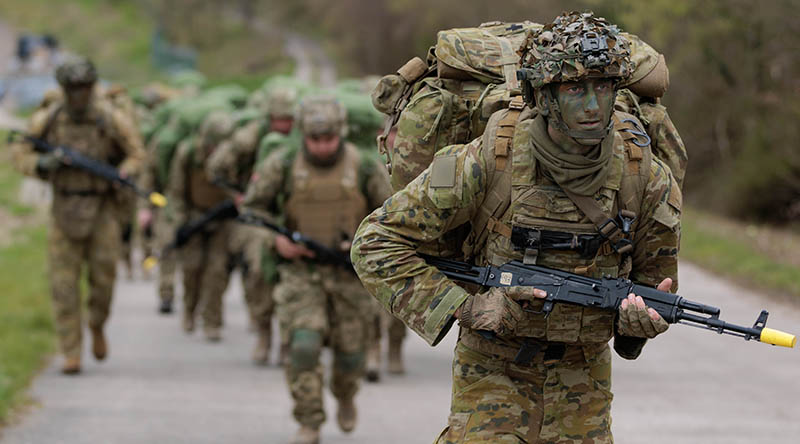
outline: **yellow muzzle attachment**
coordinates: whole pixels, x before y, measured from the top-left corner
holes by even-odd
[[[150,256],[150,257],[145,258],[142,264],[143,268],[145,271],[149,271],[153,269],[158,263],[158,259],[154,256]]]
[[[157,207],[162,208],[166,206],[167,202],[167,200],[165,196],[159,193],[155,192],[151,192],[148,198],[151,204]]]
[[[760,337],[760,342],[766,343],[774,345],[792,348],[796,345],[796,336],[785,332],[769,328],[763,328]]]

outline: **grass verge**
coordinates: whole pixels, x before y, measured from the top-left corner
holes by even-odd
[[[0,426],[8,421],[9,415],[13,408],[25,400],[25,391],[33,377],[44,364],[54,349],[54,330],[51,313],[47,272],[46,227],[41,223],[4,223],[1,229],[11,231],[3,234],[7,241],[0,243],[0,287],[3,291],[0,301]],[[24,217],[26,221],[36,220],[29,215],[33,210],[17,203],[15,198],[21,179],[10,167],[8,160],[4,158],[0,163],[0,214],[5,222]]]
[[[693,209],[686,209],[682,216],[682,236],[680,257],[718,274],[752,287],[790,295],[800,302],[800,235],[770,228],[734,222]]]

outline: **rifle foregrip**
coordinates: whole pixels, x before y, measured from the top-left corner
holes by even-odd
[[[760,337],[760,342],[791,348],[795,347],[796,341],[796,336],[785,332],[765,327],[762,329]]]

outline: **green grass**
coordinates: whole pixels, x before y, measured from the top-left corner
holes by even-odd
[[[46,229],[42,223],[9,232],[11,243],[0,246],[0,288],[4,289],[0,302],[0,425],[6,421],[12,408],[25,400],[25,390],[34,376],[54,349],[54,331],[51,313],[47,271]],[[12,215],[29,214],[32,210],[14,201],[21,177],[13,172],[5,158],[0,164],[0,208],[6,209]]]
[[[733,235],[727,230],[719,230],[704,220],[706,216],[699,212],[687,209],[682,216],[682,236],[680,257],[716,273],[756,287],[788,294],[800,298],[800,268],[786,261],[775,258],[758,249],[748,240],[743,226],[739,236]]]

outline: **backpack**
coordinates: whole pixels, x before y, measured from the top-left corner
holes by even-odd
[[[449,145],[466,144],[478,137],[484,136],[484,143],[494,143],[495,163],[498,169],[471,228],[452,233],[421,249],[436,254],[460,254],[469,258],[485,240],[489,230],[502,229],[495,223],[506,210],[510,176],[504,169],[510,153],[511,138],[524,108],[516,73],[519,56],[516,51],[529,31],[542,27],[532,22],[514,23],[491,22],[472,28],[462,28],[439,31],[436,46],[429,51],[426,63],[417,57],[408,62],[394,74],[382,77],[372,95],[374,107],[388,115],[383,135],[378,137],[379,150],[388,157],[393,190],[398,191],[428,167],[437,151]],[[647,79],[647,88],[638,92],[654,95],[663,94],[668,86],[668,74],[663,56],[636,36],[624,33],[632,42],[632,58],[638,62],[632,83]],[[633,170],[645,162],[649,164],[652,155],[651,148],[639,146],[644,140],[632,140],[639,137],[650,139],[635,116],[614,124],[623,130]],[[642,174],[631,175],[621,194],[625,208],[638,208],[647,178]],[[497,134],[484,134],[490,118],[499,110],[506,110],[497,128]],[[397,131],[393,146],[386,147],[386,138],[394,127]],[[590,209],[587,213],[591,219],[599,218],[597,212]]]
[[[524,40],[527,33],[543,26],[532,22],[512,23],[490,22],[475,28],[459,28],[439,31],[436,45],[429,50],[427,61],[415,58],[399,69],[398,73],[382,77],[372,94],[373,106],[387,115],[383,135],[378,138],[379,150],[388,158],[393,189],[397,191],[411,181],[429,165],[437,151],[446,146],[466,143],[482,135],[492,114],[508,107],[512,98],[522,94],[515,75],[519,58],[516,51]],[[633,79],[640,80],[657,67],[654,61],[663,60],[662,56],[635,35],[622,33],[632,41],[632,59],[647,62],[638,64]],[[387,147],[385,141],[393,127],[397,132],[392,147]],[[650,88],[649,93],[658,93],[658,89]],[[661,94],[667,89],[664,85]]]

